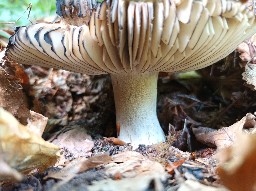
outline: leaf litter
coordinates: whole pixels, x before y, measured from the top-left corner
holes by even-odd
[[[207,145],[211,146],[215,146],[219,149],[225,148],[232,145],[233,144],[240,141],[239,138],[242,133],[247,134],[254,134],[256,131],[256,120],[255,122],[256,117],[253,114],[249,113],[239,121],[232,125],[228,127],[224,127],[218,130],[215,130],[211,128],[204,127],[200,127],[194,128],[192,129],[198,141],[202,142]]]
[[[19,180],[21,179],[21,175],[17,171],[24,173],[28,173],[32,171],[37,170],[41,171],[52,165],[54,165],[58,158],[57,152],[59,151],[59,148],[53,144],[45,141],[37,134],[33,131],[27,127],[21,124],[8,112],[1,108],[0,109],[0,149],[1,163],[3,164],[3,168],[0,169],[1,179],[3,179],[7,176],[12,175]]]

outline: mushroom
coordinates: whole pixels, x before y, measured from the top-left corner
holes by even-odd
[[[113,84],[117,122],[120,126],[119,138],[124,141],[136,147],[140,144],[154,144],[165,141],[165,136],[160,126],[156,113],[157,81],[159,72],[175,72],[196,70],[210,65],[227,56],[243,41],[253,35],[256,31],[255,17],[253,12],[247,5],[235,0],[161,0],[157,1],[149,0],[109,0],[105,1],[93,0],[57,0],[57,13],[61,18],[61,23],[40,23],[18,28],[15,34],[11,37],[6,54],[10,59],[22,64],[37,65],[45,67],[49,67],[94,75],[109,73]]]

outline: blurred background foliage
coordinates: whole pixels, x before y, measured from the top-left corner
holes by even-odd
[[[55,15],[55,4],[56,0],[0,0],[0,28],[4,27],[4,26],[8,25],[8,27],[13,27],[17,26],[28,25],[32,20],[32,22],[38,19]],[[32,7],[30,11],[30,15],[29,15],[29,11],[30,10],[27,10],[31,2],[32,6]],[[5,24],[9,22],[13,24]],[[28,20],[28,14],[29,18]]]

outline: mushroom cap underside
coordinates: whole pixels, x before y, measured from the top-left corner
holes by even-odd
[[[45,67],[60,68],[71,71],[92,74],[97,74],[108,73],[115,74],[157,72],[171,72],[195,70],[208,66],[230,54],[241,42],[253,35],[256,31],[255,15],[249,7],[234,0],[182,0],[143,1],[114,0],[95,3],[95,5],[86,9],[86,14],[81,14],[81,10],[74,13],[82,15],[82,17],[76,17],[66,14],[62,18],[62,22],[51,24],[41,23],[35,24],[25,27],[20,27],[11,38],[6,53],[9,58],[22,64],[37,65]],[[64,6],[63,12],[68,10]]]

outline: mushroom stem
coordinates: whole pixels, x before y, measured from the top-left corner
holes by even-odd
[[[116,112],[116,118],[117,122],[120,126],[120,133],[118,137],[122,140],[128,143],[131,143],[133,147],[137,148],[139,144],[143,144],[147,145],[154,144],[165,141],[165,137],[162,129],[157,118],[156,112],[157,84],[158,73],[148,73],[144,74],[129,74],[111,75],[114,93]]]

